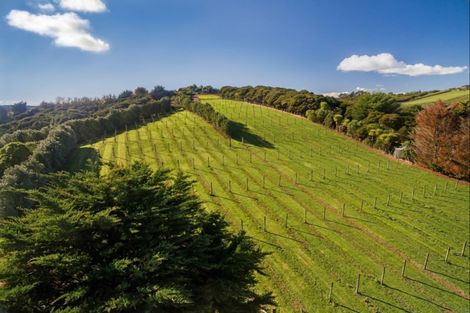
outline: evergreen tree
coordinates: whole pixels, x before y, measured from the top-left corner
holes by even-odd
[[[167,171],[153,172],[145,165],[138,163],[128,168],[112,168],[107,176],[101,178],[97,173],[53,174],[47,187],[28,194],[37,205],[35,209],[26,210],[22,216],[6,219],[0,222],[0,249],[6,262],[0,270],[0,280],[5,285],[0,290],[0,305],[10,313],[47,312],[256,312],[273,301],[271,293],[259,294],[254,291],[257,273],[262,274],[261,262],[266,255],[242,232],[237,234],[231,233],[221,215],[205,211],[196,197],[190,193],[191,183],[182,173],[172,178]]]

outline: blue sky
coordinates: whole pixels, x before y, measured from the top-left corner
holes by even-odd
[[[19,100],[26,100],[33,104],[46,100],[53,100],[58,96],[100,96],[140,86],[151,88],[158,83],[171,89],[193,84],[208,84],[218,87],[225,85],[269,85],[305,89],[318,93],[354,90],[360,88],[398,92],[414,90],[442,89],[468,84],[469,42],[469,0],[236,0],[0,0],[0,101],[4,103]]]

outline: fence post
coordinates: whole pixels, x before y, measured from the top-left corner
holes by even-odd
[[[360,292],[359,293],[360,283],[360,275],[361,277],[360,272],[357,277],[356,285],[355,294],[359,294]]]
[[[263,229],[265,233],[267,231],[267,227],[266,223],[267,225],[266,216],[264,216],[263,223]]]
[[[345,211],[346,205],[347,204],[343,203],[342,208],[342,217],[345,217]]]
[[[380,283],[382,286],[384,282],[385,270],[385,266],[383,266],[383,269],[382,274],[380,279]]]
[[[449,255],[450,253],[451,247],[448,247],[446,253],[445,259],[445,263],[449,263],[448,260]]]
[[[406,264],[406,260],[405,258],[403,265],[401,274],[401,278],[405,278]]]
[[[461,254],[461,256],[465,256],[465,252],[467,244],[467,241],[465,241],[462,247]]]
[[[331,303],[332,297],[333,285],[333,281],[330,286],[328,297],[328,302]]]
[[[423,266],[423,269],[426,270],[427,270],[427,266],[429,258],[429,253],[427,253],[425,259]]]

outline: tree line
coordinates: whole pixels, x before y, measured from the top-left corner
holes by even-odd
[[[211,105],[207,103],[203,103],[193,98],[192,94],[187,94],[183,92],[179,92],[173,99],[175,105],[183,108],[200,116],[212,125],[218,130],[227,136],[232,137],[236,131],[236,125],[232,121],[222,114],[216,111]]]
[[[42,131],[28,130],[22,130],[3,136],[0,141],[10,144],[16,139],[34,146],[34,149],[22,150],[22,157],[13,159],[10,155],[19,153],[10,147],[0,150],[3,156],[0,156],[0,160],[5,159],[3,173],[0,182],[1,189],[0,194],[0,216],[16,215],[18,207],[29,207],[33,204],[17,189],[34,189],[44,185],[47,181],[45,174],[62,170],[66,164],[69,153],[79,145],[95,140],[107,134],[111,134],[123,130],[127,127],[131,127],[145,119],[149,119],[158,114],[171,111],[171,101],[167,96],[159,100],[146,96],[141,96],[134,99],[135,103],[129,105],[125,104],[125,108],[117,109],[119,103],[127,100],[119,100],[105,116],[92,117],[69,120],[49,129],[45,138]],[[39,139],[39,141],[29,141],[29,139]]]
[[[450,105],[440,103],[424,108],[418,105],[406,107],[401,106],[399,100],[415,98],[426,93],[418,92],[401,95],[377,93],[360,92],[342,96],[338,99],[315,94],[304,90],[298,91],[290,89],[262,86],[231,87],[227,86],[221,88],[220,94],[223,98],[260,104],[303,116],[315,122],[348,135],[375,148],[391,153],[398,147],[403,147],[402,157],[454,177],[469,179],[468,168],[468,162],[463,158],[469,155],[469,149],[464,140],[468,126],[469,102]],[[440,148],[426,148],[435,145]],[[430,120],[434,120],[434,124],[430,126]],[[433,136],[428,135],[432,128]]]

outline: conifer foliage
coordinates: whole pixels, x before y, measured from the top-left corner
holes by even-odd
[[[137,163],[128,168],[112,168],[105,178],[91,172],[75,174],[53,174],[48,187],[29,193],[37,208],[26,211],[19,217],[8,218],[0,222],[0,252],[4,255],[5,265],[0,270],[0,306],[10,313],[47,312],[257,312],[266,305],[274,303],[272,295],[255,293],[256,273],[262,274],[261,262],[266,255],[242,232],[235,234],[228,230],[228,225],[218,213],[210,213],[203,209],[199,201],[190,191],[192,183],[183,173],[172,176],[165,170],[153,172],[145,164]]]

